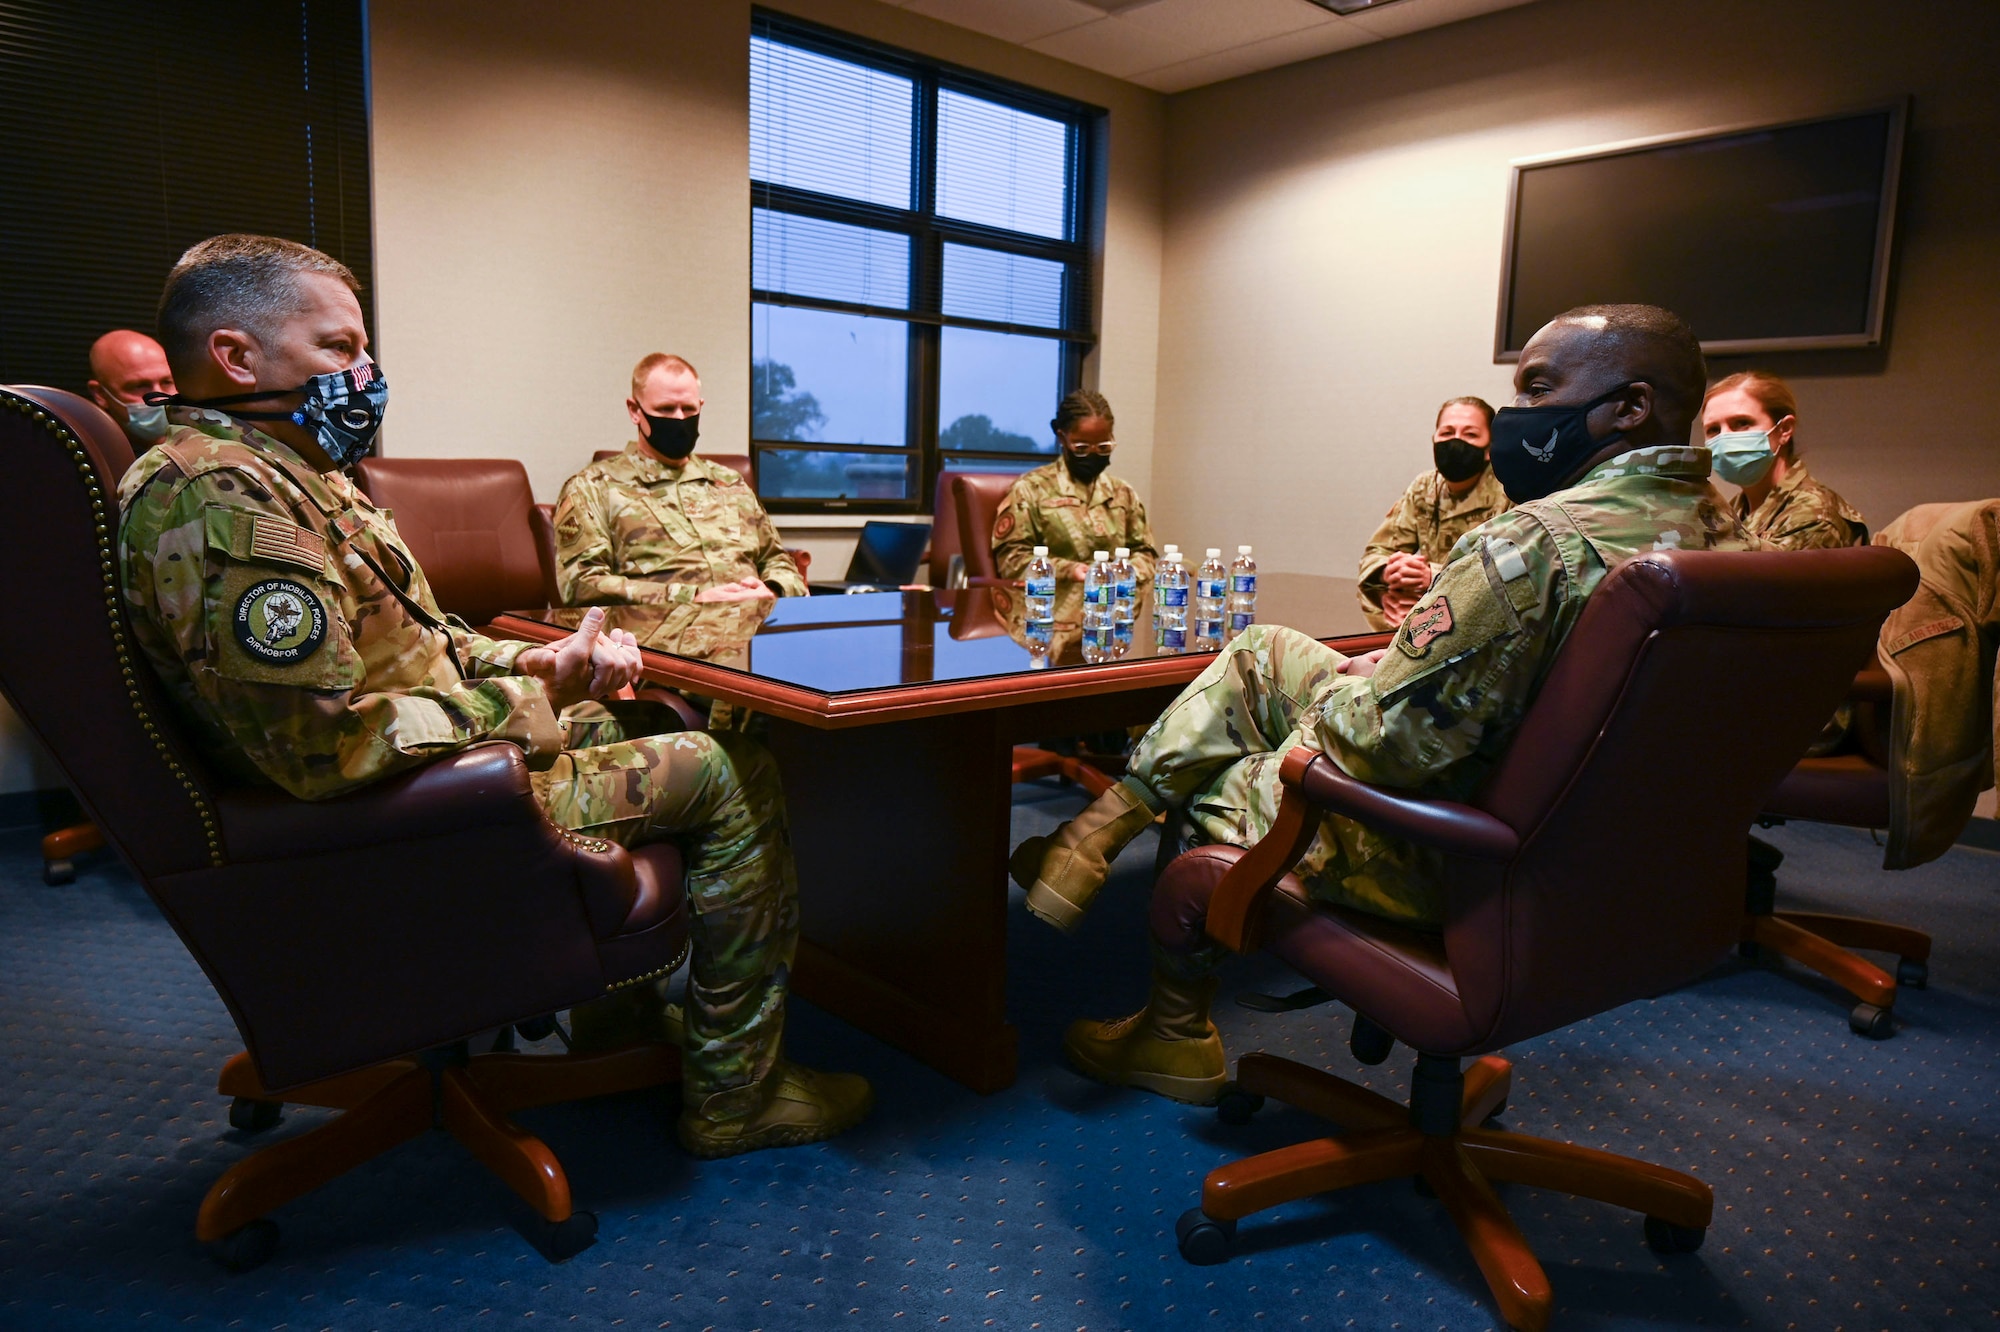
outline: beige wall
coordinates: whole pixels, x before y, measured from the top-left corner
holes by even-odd
[[[558,8],[528,0],[372,0],[371,9],[378,334],[396,398],[384,443],[395,454],[522,457],[544,500],[597,448],[618,446],[631,436],[621,407],[630,366],[645,351],[668,347],[689,356],[705,375],[704,446],[719,452],[747,452],[749,373],[748,0],[607,0]],[[967,31],[864,0],[782,0],[777,7],[818,22],[1107,107],[1110,143],[1100,346],[1091,374],[1119,408],[1122,472],[1149,483],[1159,296],[1162,97]],[[787,538],[807,541],[825,563],[846,561],[841,537],[787,522]]]
[[[1188,547],[1256,540],[1265,568],[1348,573],[1385,507],[1427,462],[1429,422],[1440,399],[1465,392],[1507,401],[1511,368],[1493,365],[1491,352],[1509,159],[1647,135],[1835,110],[1915,94],[1887,351],[1763,358],[1798,388],[1804,446],[1815,470],[1879,524],[1917,501],[2000,494],[2000,414],[1987,407],[2000,325],[2000,107],[1988,57],[2000,47],[2000,7],[1980,0],[1761,0],[1544,0],[1534,5],[1180,95],[1169,101],[1167,224],[1154,511],[1161,534]]]

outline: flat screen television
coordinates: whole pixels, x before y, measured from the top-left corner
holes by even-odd
[[[1908,102],[1808,120],[1659,137],[1514,162],[1496,340],[1496,361],[1513,362],[1534,330],[1565,309],[1589,303],[1640,302],[1665,306],[1685,318],[1709,352],[1717,354],[1872,346],[1881,342],[1895,202]]]

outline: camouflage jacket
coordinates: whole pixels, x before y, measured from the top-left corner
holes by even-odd
[[[320,474],[284,444],[216,410],[175,408],[170,433],[129,469],[120,484],[119,560],[134,635],[171,695],[193,722],[205,750],[240,779],[263,778],[306,800],[336,795],[484,739],[510,739],[543,765],[560,752],[561,735],[540,681],[510,674],[524,643],[491,641],[444,617],[387,512],[376,508],[339,472]]]
[[[1018,476],[997,512],[991,543],[999,576],[1016,580],[1024,575],[1035,545],[1047,545],[1058,579],[1083,580],[1095,550],[1111,551],[1127,546],[1141,582],[1151,581],[1156,557],[1144,506],[1130,485],[1107,471],[1095,478],[1088,490],[1070,476],[1062,458]]]
[[[1513,507],[1489,466],[1465,496],[1452,497],[1442,476],[1433,469],[1418,476],[1391,508],[1367,544],[1359,565],[1357,596],[1370,625],[1379,630],[1391,628],[1382,612],[1383,570],[1393,553],[1419,554],[1438,570],[1461,537]]]
[[[1612,568],[1638,555],[1661,549],[1747,549],[1755,547],[1708,481],[1710,454],[1706,448],[1652,447],[1614,456],[1569,489],[1511,510],[1460,539],[1435,583],[1406,619],[1371,677],[1338,677],[1309,708],[1301,724],[1308,740],[1361,780],[1460,799],[1469,795],[1508,745],[1585,603]]]
[[[1783,479],[1773,484],[1762,503],[1752,512],[1743,493],[1735,498],[1734,511],[1747,530],[1767,545],[1792,550],[1842,547],[1867,543],[1869,533],[1860,513],[1832,489],[1812,478],[1803,463],[1793,463]]]
[[[566,604],[690,604],[700,590],[751,576],[760,578],[782,595],[805,595],[808,588],[757,497],[737,472],[693,455],[676,471],[633,442],[618,456],[588,465],[563,485],[555,515],[562,594]]]

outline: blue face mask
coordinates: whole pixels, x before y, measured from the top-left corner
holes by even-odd
[[[317,446],[337,468],[345,468],[371,452],[387,406],[386,378],[373,360],[348,369],[315,376],[296,389],[259,391],[198,400],[178,395],[158,401],[189,406],[232,408],[230,415],[247,420],[285,420],[311,429]],[[304,395],[299,407],[283,412],[234,410],[235,404],[264,400],[294,392]]]
[[[1736,486],[1746,488],[1757,485],[1770,476],[1777,459],[1770,446],[1769,430],[1721,433],[1709,439],[1707,445],[1713,456],[1713,469],[1716,476]]]

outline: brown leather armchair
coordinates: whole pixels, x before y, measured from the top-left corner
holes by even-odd
[[[1808,967],[1847,990],[1858,1001],[1848,1014],[1851,1031],[1873,1039],[1886,1039],[1895,1033],[1893,1010],[1899,987],[1926,988],[1931,941],[1928,933],[1890,922],[1828,913],[1777,910],[1775,871],[1780,855],[1774,847],[1752,845],[1742,951],[1753,957],[1765,950]],[[1765,803],[1760,821],[1768,825],[1794,819],[1873,829],[1888,829],[1892,820],[1884,721],[1893,701],[1890,677],[1877,665],[1857,674],[1847,696],[1854,705],[1850,752],[1800,760]],[[1856,954],[1854,948],[1885,952],[1898,956],[1894,975]]]
[[[545,567],[532,524],[534,500],[525,466],[513,459],[365,457],[354,468],[355,482],[374,504],[393,512],[398,529],[425,574],[440,607],[477,627],[509,610],[537,608],[551,604],[545,597],[553,572]]]
[[[251,1133],[274,1125],[284,1101],[341,1109],[332,1120],[239,1161],[207,1193],[195,1230],[229,1266],[251,1267],[270,1257],[277,1238],[267,1213],[433,1126],[449,1131],[531,1205],[541,1220],[529,1235],[552,1258],[567,1257],[593,1242],[595,1218],[574,1209],[566,1177],[550,1149],[507,1117],[518,1109],[676,1080],[678,1052],[653,1044],[582,1057],[470,1052],[473,1038],[529,1022],[671,969],[685,956],[689,929],[680,852],[669,843],[628,851],[551,825],[534,801],[520,750],[502,742],[476,746],[351,795],[314,803],[226,780],[203,759],[136,646],[123,610],[115,542],[118,506],[107,457],[117,429],[97,408],[65,394],[0,389],[0,439],[18,500],[13,520],[0,526],[0,561],[19,575],[0,583],[0,616],[40,631],[0,636],[0,685],[216,987],[246,1045],[220,1072],[233,1126]]]
[[[1296,749],[1282,763],[1283,798],[1273,831],[1252,848],[1204,846],[1175,858],[1157,884],[1151,909],[1154,938],[1167,947],[1190,951],[1208,935],[1237,951],[1261,945],[1357,1012],[1355,1053],[1377,1063],[1397,1039],[1419,1051],[1408,1107],[1320,1070],[1261,1053],[1244,1056],[1219,1108],[1225,1121],[1241,1122],[1270,1095],[1336,1122],[1347,1132],[1224,1165],[1206,1176],[1200,1205],[1179,1220],[1180,1249],[1192,1262],[1220,1261],[1241,1218],[1306,1196],[1414,1173],[1443,1201],[1512,1327],[1544,1328],[1552,1299],[1547,1279],[1489,1182],[1514,1181],[1641,1210],[1648,1244],[1661,1253],[1699,1247],[1713,1212],[1710,1186],[1686,1174],[1582,1146],[1528,1137],[1488,1123],[1508,1098],[1510,1065],[1491,1051],[1698,978],[1737,942],[1743,902],[1744,830],[1832,710],[1885,615],[1911,592],[1917,570],[1899,551],[1857,548],[1799,553],[1666,553],[1639,558],[1616,570],[1589,602],[1510,747],[1472,798],[1462,804],[1366,785],[1314,750]],[[1312,901],[1289,872],[1313,839],[1323,810],[1339,813],[1443,853],[1446,924],[1436,935]],[[1773,677],[1789,682],[1779,696],[1760,686]]]
[[[992,550],[992,534],[998,510],[1016,479],[1012,473],[950,473],[958,541],[967,580],[999,577]]]

